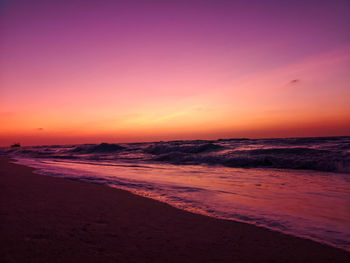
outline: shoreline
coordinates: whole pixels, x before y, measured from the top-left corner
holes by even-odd
[[[126,191],[106,186],[52,177],[35,173],[33,168],[11,163],[11,159],[0,157],[1,184],[0,217],[1,232],[0,243],[0,261],[5,262],[154,262],[350,262],[350,253],[344,250],[310,240],[292,236],[241,222],[214,218],[185,211],[155,200],[139,196]]]

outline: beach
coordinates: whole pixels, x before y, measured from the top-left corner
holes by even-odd
[[[350,253],[345,251],[312,241],[287,235],[244,223],[213,218],[180,210],[164,203],[132,194],[126,191],[102,185],[88,183],[36,174],[33,168],[11,163],[10,159],[2,157],[0,161],[0,262],[7,262],[350,262]]]

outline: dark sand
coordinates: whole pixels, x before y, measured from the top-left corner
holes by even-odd
[[[216,219],[183,211],[157,201],[137,196],[125,191],[98,185],[51,177],[33,173],[33,169],[24,166],[12,164],[5,158],[0,158],[0,262],[350,262],[350,253],[311,241],[290,236],[242,223]]]

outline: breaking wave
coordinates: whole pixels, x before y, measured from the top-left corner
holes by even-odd
[[[98,145],[85,145],[76,147],[70,152],[77,153],[110,153],[117,152],[124,149],[125,148],[117,144],[102,143]]]
[[[203,143],[205,144],[195,145],[173,145],[165,144],[155,145],[151,145],[143,150],[147,153],[154,154],[159,155],[157,154],[176,153],[193,153],[191,154],[199,153],[216,151],[220,150],[224,148],[223,146],[211,143]]]
[[[173,164],[184,165],[189,164],[194,165],[201,164],[245,168],[268,168],[291,169],[301,169],[333,172],[350,173],[350,137],[322,137],[320,138],[293,138],[271,139],[232,139],[206,140],[178,141],[142,143],[117,144],[107,143],[96,144],[43,146],[12,148],[6,147],[0,149],[0,154],[2,154],[42,158],[73,159],[102,160],[114,161],[114,160],[146,162],[164,162]]]

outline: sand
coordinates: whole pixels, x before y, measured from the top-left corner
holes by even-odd
[[[160,202],[135,195],[125,191],[104,186],[36,174],[31,168],[11,163],[8,158],[0,158],[0,262],[350,262],[350,253],[345,251],[304,239],[298,238],[240,222],[212,218],[183,211]]]

